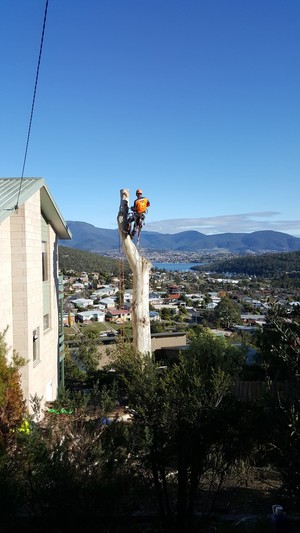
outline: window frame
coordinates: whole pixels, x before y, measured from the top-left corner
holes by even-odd
[[[48,242],[44,240],[42,240],[42,281],[44,282],[49,281],[49,275],[48,256]]]
[[[35,328],[32,333],[32,355],[33,365],[37,365],[40,360],[40,351],[39,332],[39,328]]]

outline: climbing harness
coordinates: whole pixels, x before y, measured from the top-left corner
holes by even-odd
[[[144,212],[140,214],[133,211],[129,217],[128,220],[128,224],[127,231],[129,235],[130,235],[132,239],[137,235],[137,245],[139,245],[140,238],[140,234],[143,226],[145,223],[145,214],[148,211],[144,211]],[[133,222],[133,226],[131,230],[131,227],[131,226]]]

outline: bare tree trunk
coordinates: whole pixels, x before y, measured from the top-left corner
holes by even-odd
[[[133,288],[132,311],[133,346],[140,353],[144,355],[151,355],[151,340],[149,310],[149,275],[152,265],[148,260],[140,256],[136,247],[128,233],[127,223],[129,203],[129,193],[128,189],[121,189],[120,194],[120,206],[117,220],[120,235],[123,247],[133,274]]]

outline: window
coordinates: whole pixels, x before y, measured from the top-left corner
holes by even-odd
[[[34,330],[33,331],[32,341],[33,345],[33,363],[35,363],[39,361],[39,331],[40,330],[36,329]]]
[[[45,331],[49,329],[50,327],[50,318],[49,313],[47,314],[45,314],[43,318],[43,331]]]
[[[48,258],[47,247],[47,243],[46,241],[42,241],[42,280],[44,281],[48,281]]]

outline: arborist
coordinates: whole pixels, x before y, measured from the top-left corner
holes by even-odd
[[[145,197],[143,197],[143,193],[141,189],[137,189],[136,194],[137,198],[136,198],[132,207],[131,206],[132,215],[128,219],[128,232],[133,239],[137,231],[141,232],[140,231],[144,223],[145,217],[146,212],[147,214],[147,209],[150,205],[150,201]],[[132,230],[131,231],[131,226],[132,222],[134,222]]]

